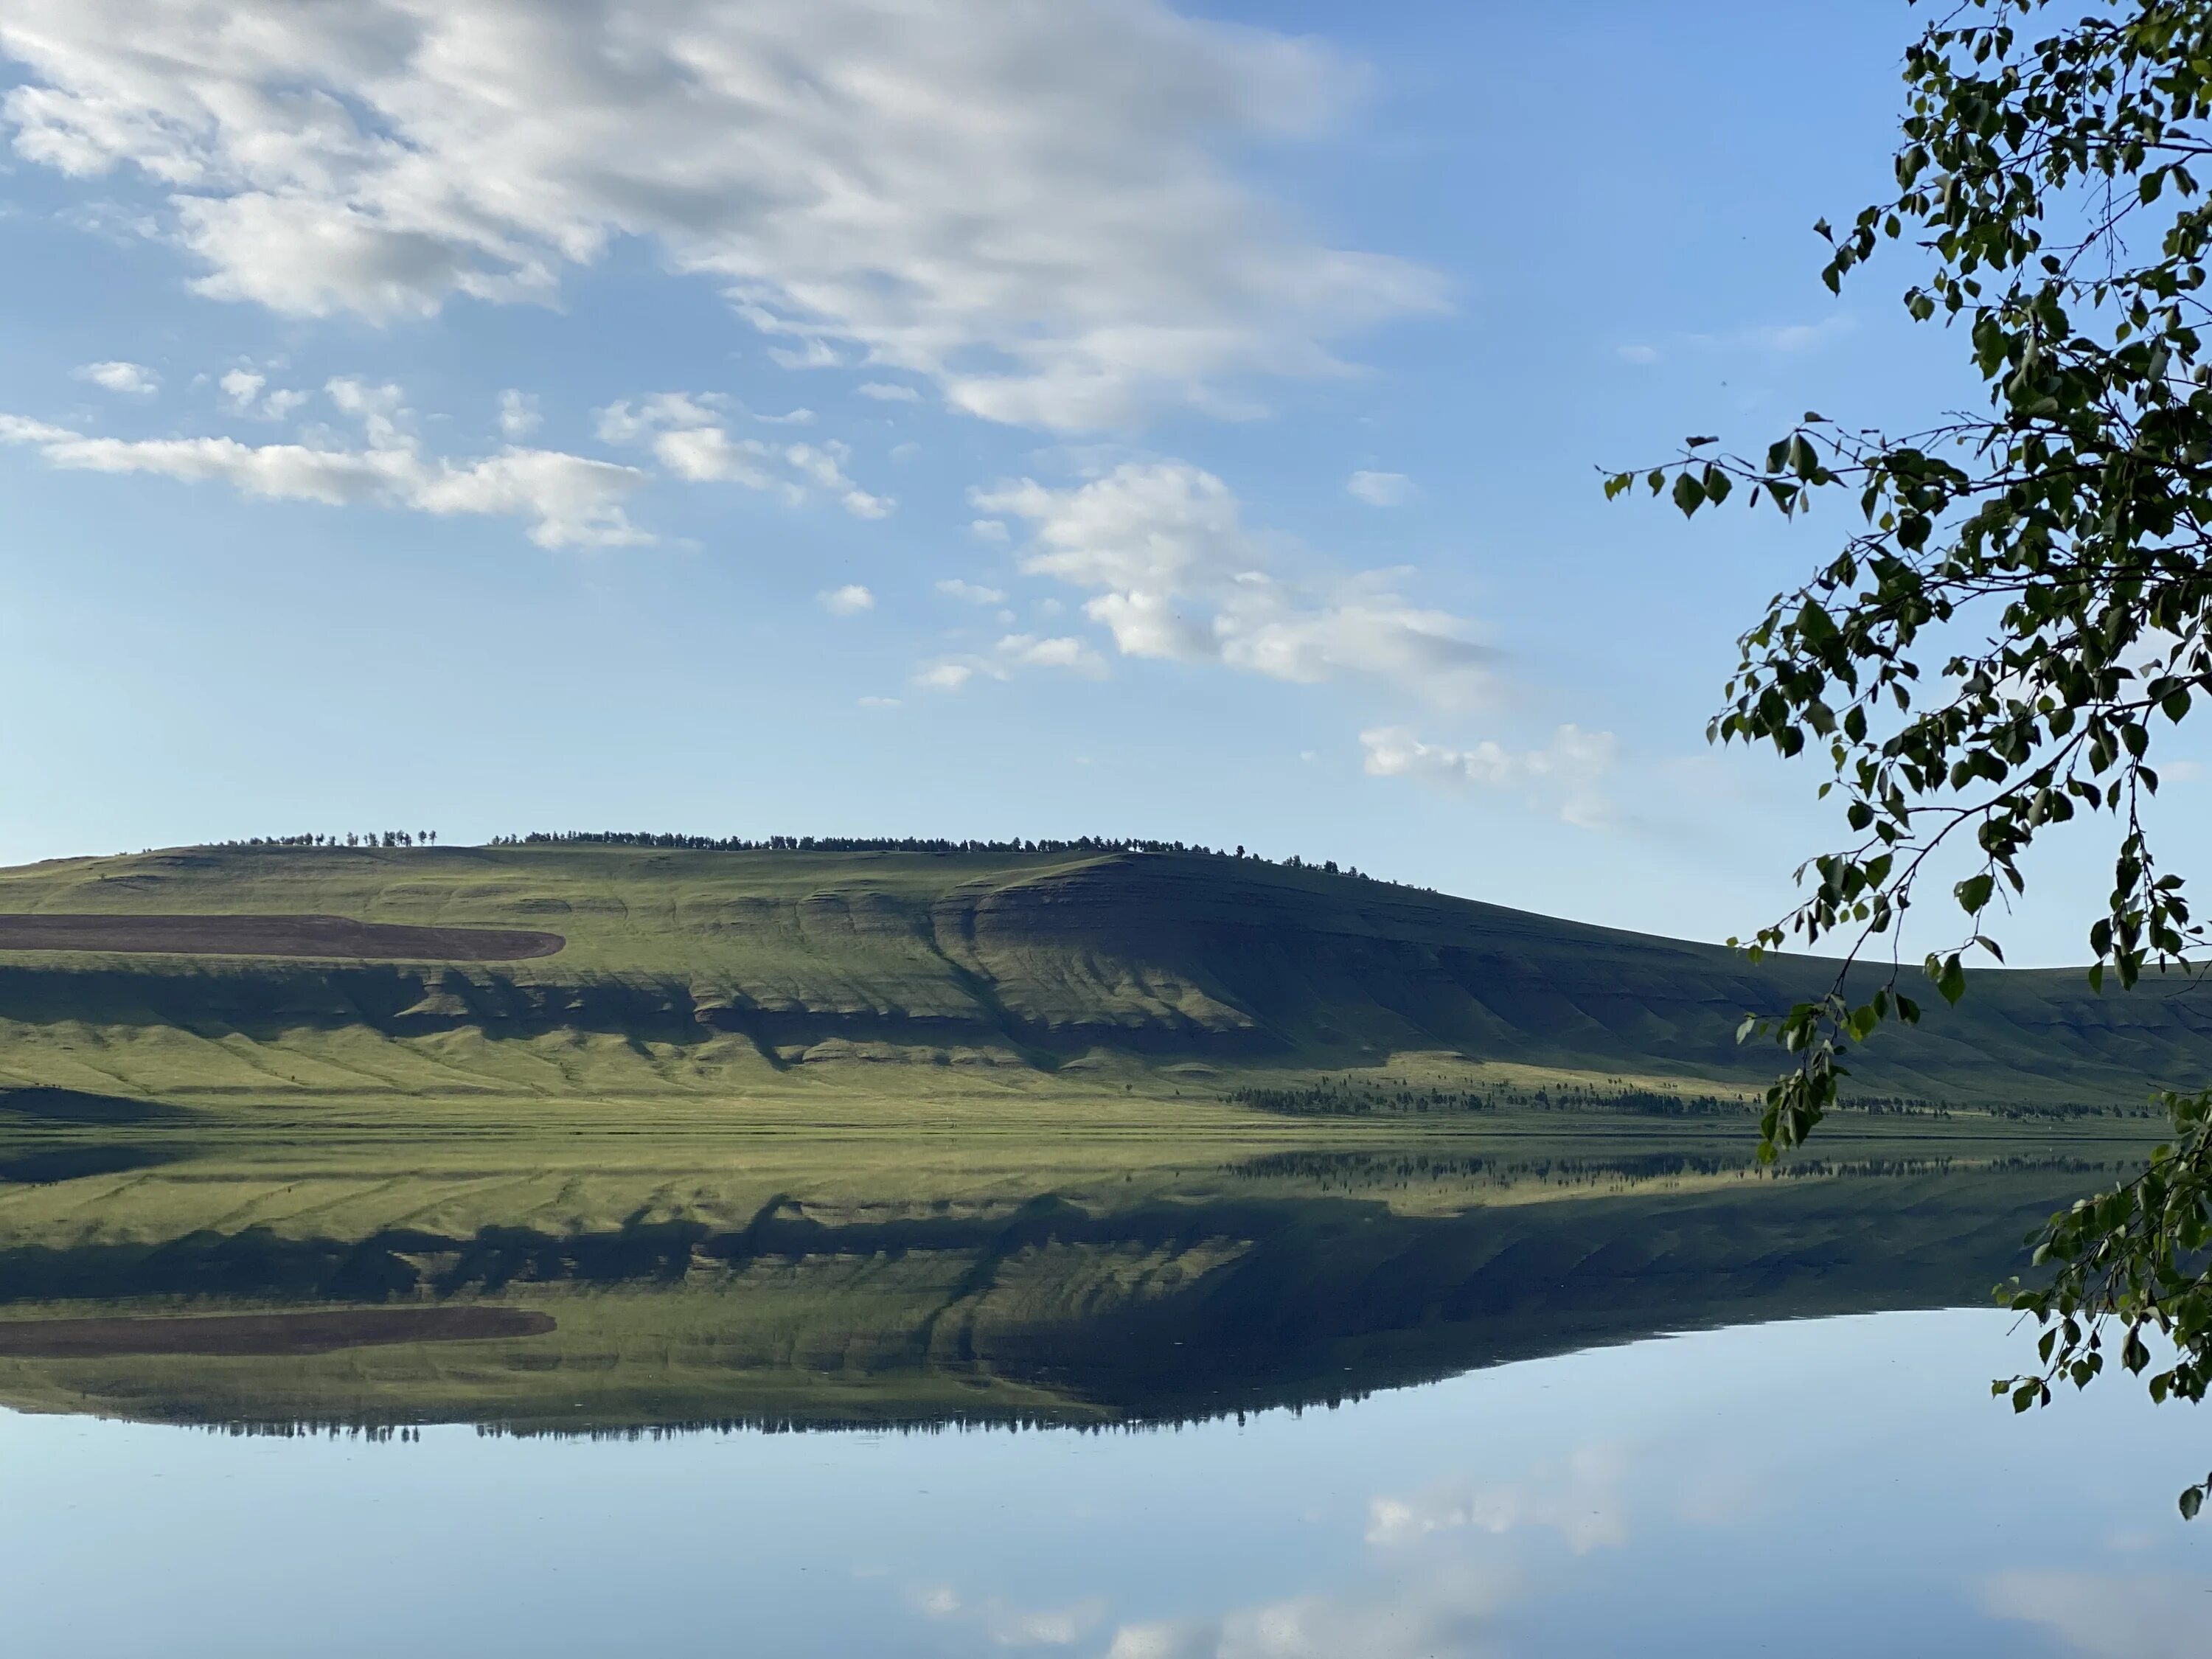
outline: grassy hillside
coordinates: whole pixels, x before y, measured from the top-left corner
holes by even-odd
[[[0,871],[0,915],[320,916],[416,927],[516,929],[560,935],[557,951],[514,962],[383,961],[31,950],[0,951],[0,1085],[162,1100],[504,1097],[578,1099],[788,1091],[927,1099],[964,1094],[1218,1095],[1237,1081],[1379,1066],[1525,1068],[1742,1091],[1772,1069],[1771,1052],[1737,1048],[1732,1030],[1747,1009],[1774,1009],[1826,982],[1826,965],[1798,959],[1754,972],[1725,950],[1610,931],[1345,876],[1210,856],[670,851],[569,844],[495,848],[186,849]],[[1858,1078],[1862,1091],[1958,1101],[2139,1100],[2152,1084],[2199,1082],[2212,1067],[2212,1004],[2156,986],[2098,999],[2076,971],[1983,973],[1966,1004],[1877,1047]]]

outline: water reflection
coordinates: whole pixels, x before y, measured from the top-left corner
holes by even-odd
[[[1079,1659],[1474,1659],[1477,1656],[1749,1655],[2106,1656],[2173,1659],[2200,1651],[2212,1538],[2173,1517],[2175,1413],[2114,1389],[2018,1420],[1981,1389],[2012,1343],[2002,1315],[1955,1311],[1855,1316],[1737,1328],[1507,1364],[1343,1407],[1128,1434],[711,1435],[640,1443],[507,1440],[434,1426],[391,1442],[243,1443],[155,1426],[0,1413],[0,1559],[9,1562],[10,1638],[25,1650],[113,1659],[154,1650],[186,1659],[499,1652],[945,1656],[1064,1653]]]
[[[2041,1217],[2106,1169],[2095,1157],[1839,1156],[1762,1176],[1726,1141],[1710,1147],[1597,1156],[1585,1149],[1480,1152],[1420,1146],[1293,1150],[1162,1170],[1043,1171],[950,1197],[903,1174],[757,1192],[759,1171],[656,1173],[616,1221],[558,1224],[585,1205],[577,1188],[465,1159],[447,1183],[173,1162],[148,1149],[111,1146],[15,1154],[77,1186],[0,1202],[0,1404],[278,1431],[465,1421],[494,1434],[653,1434],[689,1429],[1179,1424],[1285,1407],[1330,1406],[1462,1371],[1668,1332],[1822,1315],[1981,1304]]]

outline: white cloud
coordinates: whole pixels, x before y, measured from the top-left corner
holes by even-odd
[[[1003,544],[1010,539],[1010,533],[1006,526],[1003,521],[993,519],[979,519],[972,521],[969,526],[971,533],[979,539]]]
[[[1409,1497],[1382,1496],[1370,1500],[1366,1542],[1380,1547],[1401,1547],[1436,1533],[1471,1528],[1498,1534],[1533,1528],[1555,1531],[1575,1554],[1626,1543],[1627,1531],[1622,1485],[1626,1463],[1619,1448],[1600,1444],[1577,1449],[1563,1469],[1538,1468],[1517,1481],[1483,1484],[1463,1480],[1442,1480]]]
[[[325,382],[325,392],[339,410],[357,419],[372,443],[380,448],[400,447],[404,442],[401,428],[412,412],[405,407],[402,389],[392,382],[375,386],[355,377],[335,377]]]
[[[886,517],[895,509],[896,501],[859,489],[843,470],[851,455],[849,447],[834,439],[818,447],[805,444],[787,445],[783,453],[787,464],[827,491],[836,494],[845,510],[857,517],[873,520]]]
[[[861,489],[844,471],[852,452],[842,441],[779,444],[752,438],[733,438],[722,423],[731,408],[730,400],[715,394],[665,392],[614,404],[599,411],[597,430],[603,442],[647,445],[662,466],[687,482],[727,482],[761,490],[779,489],[793,503],[805,500],[811,485],[832,495],[855,517],[880,520],[896,509],[896,501]]]
[[[496,302],[553,300],[566,270],[597,261],[617,239],[648,238],[674,268],[717,283],[789,365],[862,362],[933,380],[952,406],[988,418],[1061,428],[1123,424],[1162,403],[1238,413],[1253,379],[1342,373],[1333,343],[1368,323],[1440,305],[1439,279],[1402,259],[1333,247],[1301,232],[1234,168],[1256,146],[1322,135],[1357,99],[1361,73],[1312,40],[1180,15],[1162,0],[952,1],[896,7],[873,0],[575,0],[555,11],[497,0],[364,0],[313,5],[271,0],[12,0],[0,21],[0,51],[22,65],[3,106],[19,156],[80,179],[133,171],[167,198],[164,229],[202,264],[201,291],[298,315],[428,316],[457,295]]]
[[[219,482],[258,498],[398,507],[435,514],[514,517],[528,522],[531,538],[544,546],[642,544],[653,539],[624,516],[622,502],[647,477],[635,469],[558,452],[515,448],[468,463],[423,456],[414,444],[391,433],[366,449],[319,447],[294,444],[250,446],[225,436],[130,441],[95,438],[21,417],[0,416],[0,442],[35,447],[49,465],[68,470],[158,475],[188,483]],[[383,389],[334,381],[368,422],[385,422]]]
[[[1401,473],[1361,470],[1352,473],[1346,483],[1347,491],[1356,498],[1371,506],[1384,507],[1400,506],[1410,500],[1413,492],[1411,478]]]
[[[1064,1607],[1034,1609],[1019,1607],[996,1595],[971,1605],[950,1587],[937,1587],[916,1591],[911,1598],[918,1610],[932,1619],[974,1624],[994,1645],[1001,1647],[1066,1647],[1077,1643],[1097,1626],[1105,1611],[1103,1599],[1092,1597]]]
[[[858,706],[867,708],[891,709],[902,707],[903,700],[899,698],[871,695],[860,696],[857,700]]]
[[[156,392],[161,381],[158,374],[143,365],[125,361],[108,361],[83,365],[73,371],[75,377],[116,394],[149,398]]]
[[[1072,637],[1041,637],[1026,635],[1009,635],[999,641],[994,650],[999,660],[1011,667],[1057,667],[1092,674],[1103,672],[1103,663],[1098,653],[1083,641]]]
[[[1099,653],[1084,640],[1070,636],[1042,636],[1026,634],[1009,634],[1000,638],[986,652],[944,658],[926,665],[915,676],[914,684],[925,690],[955,690],[978,676],[1005,682],[1023,669],[1060,669],[1094,678],[1104,674],[1105,664]]]
[[[1647,344],[1632,343],[1617,347],[1618,355],[1623,361],[1638,366],[1649,366],[1660,361],[1661,354],[1656,349]]]
[[[857,387],[860,394],[879,401],[889,402],[915,403],[919,401],[920,394],[914,387],[901,384],[880,382],[866,382]]]
[[[217,384],[237,412],[245,413],[252,410],[266,383],[265,376],[241,368],[234,368],[223,374]]]
[[[874,608],[875,599],[870,589],[861,584],[848,584],[833,590],[825,591],[817,595],[817,599],[834,617],[850,617]]]
[[[514,389],[506,389],[499,394],[499,424],[501,434],[511,441],[520,441],[535,432],[542,422],[542,417],[538,397]]]
[[[2033,1571],[2009,1571],[1989,1576],[1978,1587],[1984,1608],[1996,1617],[2041,1626],[2070,1651],[2095,1659],[2191,1659],[2202,1652],[2208,1588],[2203,1578],[2171,1576],[2100,1574],[2063,1568],[2042,1568]]]
[[[1619,741],[1611,732],[1589,732],[1572,724],[1560,725],[1546,749],[1514,752],[1489,739],[1464,749],[1425,743],[1403,726],[1362,732],[1365,772],[1375,776],[1403,776],[1430,783],[1513,793],[1556,812],[1565,822],[1583,828],[1600,828],[1610,819],[1611,809],[1602,786],[1618,763]]]
[[[261,373],[238,367],[223,374],[216,382],[234,414],[276,421],[284,420],[311,399],[311,394],[306,391],[282,388],[268,389],[268,378]]]
[[[1396,595],[1381,572],[1312,584],[1291,582],[1270,569],[1280,544],[1244,527],[1237,499],[1220,479],[1186,462],[1126,463],[1082,486],[1054,489],[1028,478],[970,493],[975,507],[1028,521],[1033,538],[1021,568],[1097,592],[1085,613],[1109,629],[1123,654],[1189,660],[1209,659],[1272,678],[1312,684],[1348,674],[1377,678],[1448,707],[1475,702],[1488,687],[1494,653],[1471,637],[1471,624],[1446,612],[1417,606]]]
[[[918,688],[941,690],[957,690],[967,683],[976,671],[969,664],[957,660],[945,660],[925,667],[915,675],[914,683]]]
[[[1124,1625],[1115,1630],[1104,1659],[1428,1659],[1490,1651],[1498,1618],[1522,1589],[1517,1575],[1500,1568],[1460,1563],[1417,1577],[1392,1581],[1367,1592],[1338,1595],[1309,1595],[1237,1610],[1223,1615]]]
[[[978,605],[998,605],[1003,604],[1006,596],[1001,590],[970,583],[962,579],[947,579],[938,581],[934,586],[939,592],[951,598]]]

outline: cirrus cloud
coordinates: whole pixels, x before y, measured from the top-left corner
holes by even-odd
[[[1602,786],[1619,762],[1619,743],[1613,733],[1587,732],[1572,723],[1559,726],[1546,748],[1522,751],[1510,750],[1490,739],[1463,748],[1425,742],[1407,726],[1378,727],[1360,733],[1369,775],[1405,777],[1436,785],[1510,794],[1555,811],[1563,821],[1582,828],[1601,828],[1611,819],[1612,809]]]
[[[605,443],[646,445],[668,472],[688,482],[726,482],[758,490],[779,489],[794,505],[806,499],[810,484],[834,495],[851,515],[865,519],[882,519],[896,509],[896,501],[863,489],[845,471],[852,450],[840,441],[826,440],[820,443],[772,443],[752,437],[733,437],[723,423],[732,404],[720,394],[665,392],[616,403],[599,411],[597,433]],[[791,422],[787,416],[761,418],[774,425]]]
[[[181,437],[131,440],[90,436],[39,421],[0,414],[0,444],[33,447],[48,465],[62,470],[159,476],[185,483],[222,483],[249,496],[264,499],[401,507],[441,516],[494,516],[522,519],[532,540],[544,547],[636,545],[653,540],[625,516],[622,502],[647,478],[636,469],[560,452],[511,447],[489,458],[464,461],[428,456],[398,434],[382,404],[381,388],[364,392],[356,381],[343,384],[378,435],[362,449],[287,443],[250,445],[229,437]]]

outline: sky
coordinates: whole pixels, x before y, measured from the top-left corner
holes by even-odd
[[[1169,3],[1133,0],[0,0],[0,861],[308,831],[434,828],[453,842],[541,830],[977,836],[1141,836],[1309,857],[1498,902],[1687,938],[1747,933],[1787,905],[1792,868],[1833,835],[1811,768],[1705,743],[1739,633],[1830,550],[1843,525],[1603,500],[1600,471],[1663,459],[1692,431],[1761,447],[1804,410],[1905,426],[1975,396],[1958,347],[1903,317],[1909,255],[1829,295],[1811,222],[1874,200],[1887,180],[1901,52],[1922,15],[1888,0],[1747,3]],[[2099,849],[2058,850],[2008,938],[2019,962],[2076,959]],[[2168,793],[2181,851],[2202,839],[2186,764]]]

